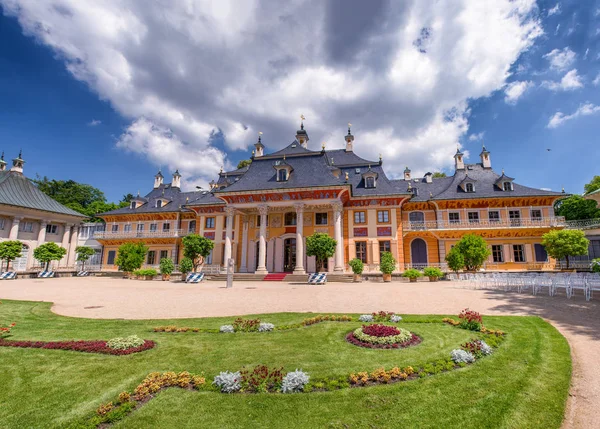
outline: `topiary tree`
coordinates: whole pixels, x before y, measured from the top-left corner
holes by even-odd
[[[465,234],[455,246],[454,249],[461,253],[464,261],[464,267],[469,271],[477,271],[483,264],[491,254],[486,241],[480,236],[473,234]]]
[[[457,274],[460,270],[464,268],[465,266],[464,258],[460,251],[455,247],[450,250],[450,252],[446,255],[445,259],[448,264],[448,267]]]
[[[349,261],[349,265],[351,268],[354,274],[359,275],[363,274],[364,268],[364,264],[361,259],[355,258]]]
[[[145,260],[148,249],[141,241],[137,243],[126,243],[120,246],[118,250],[118,254],[114,264],[118,265],[125,273],[130,273],[141,268]]]
[[[320,272],[323,268],[325,260],[333,256],[336,249],[337,241],[332,238],[326,233],[315,233],[306,238],[306,252],[307,256],[315,256],[316,260],[317,272]]]
[[[381,253],[380,267],[380,271],[384,274],[389,275],[395,270],[396,266],[396,261],[393,256],[391,252],[387,251]]]
[[[205,259],[211,252],[214,247],[214,242],[207,238],[196,234],[190,234],[182,238],[182,240],[184,247],[184,257],[189,258],[193,263],[193,271],[196,272],[198,267],[203,264]]]
[[[66,254],[67,250],[53,242],[47,242],[37,247],[33,252],[34,258],[41,262],[45,263],[44,271],[48,271],[50,262],[53,261],[58,261],[62,259]]]
[[[86,270],[85,269],[85,264],[90,258],[92,256],[95,254],[95,250],[92,248],[88,246],[78,246],[75,250],[77,254],[77,261],[82,262],[82,271]]]
[[[10,262],[22,256],[23,243],[17,240],[1,241],[0,244],[0,261],[5,260],[7,263],[6,270],[9,271]],[[1,272],[1,265],[0,270]]]
[[[580,256],[587,255],[588,253],[589,240],[585,236],[584,232],[580,230],[554,230],[547,233],[542,236],[542,244],[545,248],[547,253],[555,259],[560,260],[564,258],[566,261],[566,268],[569,269],[569,256]]]

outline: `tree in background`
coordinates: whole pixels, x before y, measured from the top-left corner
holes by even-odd
[[[92,256],[95,254],[95,250],[93,248],[86,246],[79,246],[74,250],[77,254],[77,261],[82,262],[82,271],[86,270],[85,269],[85,264],[90,258]]]
[[[483,264],[491,254],[486,241],[480,236],[472,234],[466,234],[461,239],[454,247],[452,250],[456,249],[462,255],[464,262],[464,267],[469,271],[476,271],[480,269]]]
[[[432,176],[432,178],[443,178],[448,176],[443,172],[434,172]]]
[[[600,176],[594,176],[593,178],[588,184],[584,185],[584,188],[585,194],[588,194],[600,189]]]
[[[137,243],[126,243],[120,246],[118,250],[118,254],[114,264],[118,265],[125,273],[130,273],[141,268],[145,260],[148,249],[141,241]]]
[[[34,258],[39,261],[45,263],[44,271],[48,271],[50,262],[53,261],[59,261],[67,254],[67,250],[53,242],[47,242],[37,247],[33,252]]]
[[[9,271],[10,262],[22,256],[23,243],[17,240],[11,240],[9,241],[4,241],[0,242],[0,261],[4,260],[7,262],[7,266],[6,271]],[[0,266],[0,272],[1,270],[1,264]]]
[[[241,160],[237,165],[237,169],[243,168],[250,165],[252,162],[252,160],[248,159],[246,160]]]
[[[546,233],[542,236],[542,244],[545,248],[547,253],[555,259],[560,260],[564,258],[566,261],[566,268],[569,269],[569,256],[580,256],[587,255],[588,253],[589,240],[585,236],[584,232],[580,230],[554,230]]]
[[[210,253],[214,247],[214,242],[207,238],[196,234],[188,234],[187,236],[183,237],[182,242],[184,246],[184,257],[193,261],[193,269],[196,273],[197,268],[203,264],[205,259]]]
[[[445,258],[449,268],[456,273],[465,267],[465,262],[463,256],[459,250],[455,245],[448,253]]]
[[[307,256],[316,256],[317,272],[321,272],[323,268],[325,260],[333,256],[338,242],[325,233],[315,233],[312,235],[307,237],[306,242],[306,252]]]
[[[585,199],[579,195],[573,195],[557,201],[554,207],[556,216],[564,216],[566,220],[577,220],[592,219],[600,217],[600,210],[597,206],[597,201]]]

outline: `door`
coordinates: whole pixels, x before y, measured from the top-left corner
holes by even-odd
[[[428,262],[427,253],[427,246],[424,240],[419,238],[417,238],[412,241],[411,246],[411,262],[413,267],[417,266],[422,267],[426,266]]]
[[[545,248],[542,244],[536,243],[534,246],[536,262],[547,262],[548,260],[548,256]]]
[[[284,272],[292,272],[296,265],[296,238],[289,238],[284,240],[284,261],[283,268]]]
[[[425,223],[424,217],[424,213],[422,212],[410,212],[409,215],[409,220],[411,227],[411,229],[424,229],[424,221]]]
[[[23,245],[22,250],[21,257],[18,258],[11,262],[11,265],[12,269],[8,271],[11,271],[21,272],[27,270],[27,262],[28,258],[29,248],[27,245]],[[5,261],[2,262],[5,263]]]

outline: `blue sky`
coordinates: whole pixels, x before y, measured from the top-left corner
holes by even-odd
[[[201,2],[186,9],[147,7],[140,1],[94,5],[73,0],[50,1],[0,0],[0,148],[10,160],[22,147],[28,176],[40,175],[89,183],[102,189],[111,201],[128,192],[148,192],[158,167],[166,174],[180,168],[187,188],[206,184],[222,166],[230,168],[249,155],[259,130],[269,151],[281,148],[292,140],[302,112],[313,148],[342,146],[347,122],[352,122],[357,153],[375,160],[381,152],[389,176],[400,175],[406,164],[418,175],[430,170],[452,171],[452,156],[457,144],[470,153],[470,162],[477,162],[482,142],[492,153],[492,163],[523,184],[577,193],[600,169],[600,1],[439,1],[433,10],[416,1],[371,3],[296,1],[283,8],[269,2]]]

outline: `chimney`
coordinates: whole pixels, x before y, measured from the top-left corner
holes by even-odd
[[[259,132],[259,135],[257,143],[254,144],[255,148],[256,148],[253,156],[256,158],[262,157],[264,154],[264,147],[266,147],[262,144],[261,139],[262,132]]]
[[[411,171],[407,166],[404,171],[404,179],[405,181],[409,181],[411,178]]]
[[[163,176],[160,170],[159,170],[157,174],[155,176],[154,189],[161,187],[159,186],[163,184]]]
[[[425,177],[426,183],[432,183],[432,178],[433,174],[431,172],[427,172],[424,177]]]
[[[172,188],[180,188],[180,186],[181,176],[177,169],[176,171],[173,175],[173,179],[171,185]]]
[[[23,172],[23,166],[25,162],[22,158],[22,151],[20,151],[18,157],[14,159],[13,160],[13,166],[10,171],[15,173],[22,174]]]
[[[353,145],[354,137],[351,133],[351,123],[348,123],[348,133],[345,137],[346,145],[345,151],[348,152],[353,152]]]
[[[455,164],[455,169],[458,170],[463,170],[465,169],[464,162],[464,155],[457,146],[457,151],[455,155],[454,154]]]
[[[4,152],[2,152],[2,154],[0,158],[0,171],[5,171],[7,162],[4,159]]]
[[[483,145],[482,151],[480,154],[481,162],[483,167],[486,168],[491,169],[491,163],[490,152],[486,150],[488,149]]]

